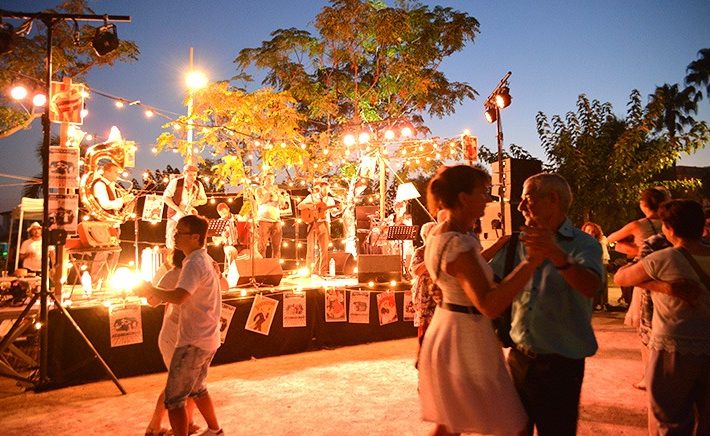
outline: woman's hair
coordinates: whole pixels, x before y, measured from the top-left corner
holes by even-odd
[[[180,250],[176,249],[172,251],[170,262],[173,266],[175,268],[182,268],[182,265],[185,258],[186,257],[184,253]]]
[[[648,188],[641,191],[640,198],[651,211],[656,212],[658,211],[659,207],[663,202],[667,201],[670,197],[665,189],[653,188]]]
[[[705,220],[702,206],[697,201],[686,199],[676,199],[667,201],[661,204],[658,210],[658,214],[664,225],[674,230],[675,235],[683,239],[696,240],[701,239],[704,227]]]
[[[604,235],[602,230],[600,226],[598,224],[589,221],[584,223],[581,228],[585,232],[585,228],[589,227],[591,231],[591,235],[595,237],[597,240],[601,240],[601,239]]]
[[[427,188],[427,201],[428,207],[434,215],[441,209],[450,209],[455,208],[458,204],[458,197],[459,193],[470,193],[477,186],[481,186],[490,182],[491,178],[487,171],[481,167],[475,166],[458,165],[450,167],[442,167],[430,181]]]

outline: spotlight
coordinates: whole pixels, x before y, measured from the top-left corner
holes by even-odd
[[[116,31],[116,28],[114,24],[106,24],[96,29],[92,42],[92,46],[99,57],[104,56],[112,52],[119,46],[119,42]]]
[[[499,93],[496,94],[495,99],[496,105],[501,109],[505,108],[510,105],[512,98],[509,93],[509,89],[507,86],[501,88]]]
[[[12,25],[5,23],[0,22],[0,54],[7,53],[11,51],[14,45],[14,29]]]
[[[485,113],[485,117],[488,123],[493,123],[497,121],[497,112],[496,108],[491,106],[486,109]]]

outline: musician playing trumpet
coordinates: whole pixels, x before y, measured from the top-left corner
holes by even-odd
[[[318,179],[314,184],[311,193],[302,200],[297,206],[304,222],[308,223],[306,264],[311,272],[323,276],[328,274],[328,248],[330,241],[330,227],[331,215],[337,216],[342,212],[336,209],[341,202],[329,195],[329,185],[327,179]],[[319,251],[316,255],[316,246]]]
[[[207,203],[207,198],[203,184],[197,178],[198,169],[196,165],[192,164],[186,164],[183,169],[183,175],[170,181],[163,194],[164,203],[168,206],[168,219],[166,229],[166,247],[170,249],[174,249],[174,238],[178,220],[184,216],[189,215],[197,215],[196,206],[203,205]]]

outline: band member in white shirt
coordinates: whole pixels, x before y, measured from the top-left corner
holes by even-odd
[[[309,225],[307,237],[307,248],[306,263],[311,272],[323,276],[328,274],[328,248],[330,241],[330,227],[331,215],[337,215],[341,212],[335,210],[339,202],[333,197],[329,195],[329,185],[326,179],[319,179],[315,183],[310,194],[301,201],[296,208],[301,212],[302,218]],[[316,256],[316,247],[318,247],[318,256]]]
[[[127,193],[119,195],[116,189],[116,183],[122,171],[120,166],[112,162],[107,162],[102,167],[101,176],[94,181],[92,189],[92,193],[101,207],[107,211],[118,211],[135,198],[133,194]]]
[[[270,173],[265,173],[263,180],[263,185],[256,188],[255,197],[258,205],[257,214],[257,218],[259,234],[258,245],[261,256],[265,258],[266,254],[267,243],[271,244],[271,257],[280,259],[282,235],[282,222],[280,216],[280,212],[282,201],[282,196],[281,191],[275,183],[275,176]]]
[[[195,207],[206,204],[207,198],[203,184],[197,178],[198,167],[193,164],[189,164],[184,167],[182,176],[175,178],[170,181],[163,194],[164,203],[168,206],[168,219],[166,229],[166,246],[170,249],[174,249],[174,238],[176,226],[179,219],[184,216],[197,214]]]

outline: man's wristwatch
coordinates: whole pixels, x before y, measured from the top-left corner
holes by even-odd
[[[573,266],[576,263],[574,257],[570,254],[568,254],[564,262],[560,265],[552,265],[559,271],[561,271],[566,270]]]

